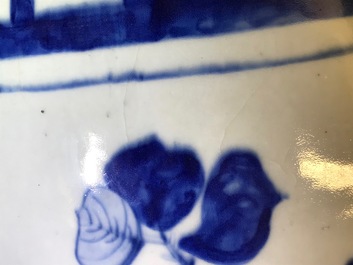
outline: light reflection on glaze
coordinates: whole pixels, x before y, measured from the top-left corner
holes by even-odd
[[[87,186],[95,186],[100,185],[102,181],[103,161],[105,161],[107,156],[105,151],[103,147],[103,140],[98,135],[93,133],[89,133],[87,139],[87,149],[86,153],[82,162],[82,171],[81,175],[84,181]]]
[[[305,149],[301,151],[298,157],[299,161],[299,170],[302,177],[307,179],[311,181],[313,188],[329,190],[334,192],[339,191],[345,189],[353,189],[353,164],[346,164],[339,161],[330,160],[329,158],[324,157],[316,152],[317,151],[309,149]]]
[[[339,145],[335,138],[324,137],[320,135],[320,130],[313,132],[301,130],[296,142],[296,152],[298,175],[303,180],[306,189],[309,187],[312,202],[318,203],[333,215],[336,220],[346,220],[353,219],[353,162],[349,155],[351,150],[348,138],[345,146]],[[327,130],[321,132],[327,134]]]
[[[340,152],[337,146],[327,138],[319,137],[317,136],[318,132],[311,132],[303,130],[300,130],[296,142],[298,174],[304,179],[310,182],[313,189],[327,191],[335,193],[343,191],[348,192],[353,195],[353,163],[348,159],[346,155],[340,156],[344,151]]]
[[[343,210],[339,216],[338,214],[338,219],[344,219],[342,220],[352,219],[353,217],[353,204],[350,205]]]

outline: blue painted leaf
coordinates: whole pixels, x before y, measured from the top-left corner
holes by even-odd
[[[201,192],[204,182],[204,176],[202,167],[195,154],[190,149],[180,148],[166,149],[162,143],[155,137],[151,137],[134,145],[128,146],[113,157],[105,167],[105,179],[109,188],[118,194],[130,204],[140,221],[155,230],[164,231],[173,227],[192,210],[195,203]]]
[[[260,250],[266,242],[270,232],[270,221],[273,208],[280,202],[281,196],[276,190],[263,170],[259,160],[253,153],[245,151],[232,151],[221,158],[216,165],[210,177],[205,193],[202,205],[202,223],[198,230],[193,234],[181,239],[179,246],[184,250],[200,258],[213,263],[220,263],[235,264],[247,261],[255,256]]]
[[[76,245],[76,255],[77,259],[81,265],[129,265],[135,258],[142,247],[143,243],[140,226],[136,219],[134,214],[128,205],[119,196],[107,189],[99,188],[101,189],[90,190],[85,194],[82,206],[77,212],[79,228]]]

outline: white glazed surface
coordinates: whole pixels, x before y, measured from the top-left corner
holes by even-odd
[[[0,244],[2,264],[33,264],[70,265],[77,264],[74,253],[77,230],[75,211],[80,207],[82,195],[87,188],[102,182],[102,168],[111,155],[127,143],[156,132],[168,146],[177,143],[192,146],[200,157],[207,174],[218,156],[230,148],[248,148],[257,152],[267,173],[280,191],[289,196],[275,209],[270,237],[264,248],[249,264],[260,265],[278,264],[289,265],[344,265],[353,255],[353,133],[353,80],[352,76],[353,54],[340,57],[272,68],[228,74],[196,76],[155,81],[100,85],[70,90],[34,93],[20,92],[0,95],[0,182],[2,189],[0,196],[1,221]],[[256,58],[260,54],[279,58],[309,52],[308,45],[299,46],[298,42],[315,44],[314,36],[321,37],[320,47],[344,47],[353,43],[351,18],[322,22],[236,35],[219,39],[226,46],[227,41],[240,44],[233,49],[238,61]],[[41,68],[35,56],[23,64],[17,60],[0,62],[1,69],[12,72],[0,78],[11,84],[46,81],[48,76],[62,76],[72,64],[63,65],[60,69]],[[121,53],[120,49],[64,55],[76,63],[72,71],[79,76],[81,69],[105,69],[103,54]],[[156,244],[145,247],[133,264],[175,264],[159,255],[165,250]],[[200,201],[191,215],[171,232],[177,237],[198,225],[200,215]],[[148,56],[155,55],[158,59],[158,49],[145,53],[146,60],[136,66],[153,68],[166,63],[162,58],[148,65]],[[212,56],[213,48],[203,46],[200,40],[198,54],[210,60],[220,59]],[[138,60],[138,52],[130,51],[134,56],[112,63],[113,67]],[[304,39],[288,38],[293,33],[301,30]],[[196,56],[187,63],[200,62],[200,57]],[[267,35],[267,47],[259,45]],[[324,37],[316,28],[326,29]],[[61,58],[57,56],[54,66],[59,65]],[[93,56],[92,62],[85,60],[86,56]],[[4,67],[9,63],[16,64],[10,68]],[[174,45],[162,43],[158,45],[163,51],[163,45]],[[247,37],[251,46],[246,50]],[[270,43],[273,37],[279,40],[275,43]],[[184,43],[182,49],[189,49]],[[198,260],[196,264],[206,264]]]

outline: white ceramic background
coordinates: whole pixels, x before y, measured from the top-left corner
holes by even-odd
[[[155,132],[168,146],[176,143],[192,146],[200,157],[207,174],[218,156],[229,148],[249,148],[258,153],[266,171],[276,186],[289,197],[274,210],[270,238],[258,256],[248,264],[258,265],[344,265],[353,254],[353,115],[353,54],[329,59],[266,69],[219,75],[206,75],[155,81],[100,85],[84,88],[49,92],[0,94],[0,185],[2,189],[0,194],[1,224],[0,235],[1,264],[17,265],[36,265],[40,264],[63,265],[78,264],[74,255],[77,226],[75,211],[80,206],[83,193],[87,188],[101,182],[101,170],[107,160],[122,146]],[[353,43],[351,19],[338,19],[218,38],[225,48],[236,42],[235,48],[219,49],[215,46],[202,46],[206,39],[199,42],[193,49],[198,52],[188,63],[219,60],[218,54],[229,53],[238,61],[257,59],[262,56],[283,58],[320,48],[343,47]],[[110,55],[102,59],[101,54],[120,53],[121,49],[115,49],[58,56],[52,61],[52,68],[41,67],[41,63],[52,56],[0,62],[1,81],[8,84],[24,84],[48,80],[48,76],[64,77],[67,69],[72,69],[77,76],[83,76],[93,70],[106,71],[105,59],[116,71],[122,64],[139,61],[138,51],[128,51],[136,55],[112,62]],[[150,245],[144,248],[133,264],[174,264],[159,255],[164,251],[157,245]],[[190,217],[173,230],[173,239],[196,226],[200,215],[200,202]],[[187,41],[157,44],[162,51],[165,44],[180,48],[179,53],[171,53],[170,65],[188,50]],[[142,56],[154,56],[153,67],[165,64],[166,60],[156,49]],[[139,67],[150,67],[146,59]]]

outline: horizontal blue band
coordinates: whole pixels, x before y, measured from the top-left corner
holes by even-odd
[[[337,0],[340,4],[340,8],[334,9],[323,2],[320,7],[312,6],[308,3],[293,3],[296,1],[272,0],[176,0],[124,0],[122,4],[100,4],[67,8],[35,14],[34,7],[35,3],[31,0],[11,0],[11,23],[0,25],[0,58],[8,58],[73,51],[83,51],[106,47],[110,47],[158,41],[177,38],[211,36],[228,33],[241,32],[262,28],[285,25],[318,19],[348,16],[353,15],[353,2],[349,0]]]
[[[132,71],[116,75],[110,74],[102,78],[92,79],[78,79],[63,83],[58,83],[49,85],[29,86],[0,86],[0,93],[23,92],[37,92],[50,91],[64,89],[70,89],[89,86],[106,84],[130,82],[140,82],[158,80],[162,79],[177,78],[192,76],[214,74],[224,74],[238,72],[290,65],[294,64],[327,59],[352,54],[353,52],[353,45],[345,48],[336,48],[304,56],[261,62],[254,62],[232,63],[221,65],[208,65],[189,68],[160,71],[152,73],[147,73]]]

